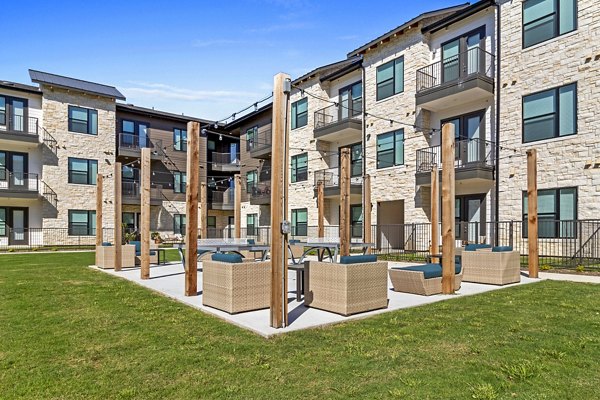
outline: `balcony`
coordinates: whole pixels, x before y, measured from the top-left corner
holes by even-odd
[[[230,189],[222,190],[210,189],[208,192],[208,200],[211,209],[216,210],[234,210],[235,200],[235,192],[233,188],[228,188]]]
[[[162,140],[152,141],[149,136],[143,136],[127,133],[120,133],[118,136],[118,155],[128,157],[139,158],[141,155],[141,148],[151,148],[151,159],[163,161],[164,157],[164,151],[162,145]]]
[[[324,197],[340,197],[340,188],[339,167],[325,169],[314,172],[314,185],[315,195],[317,192],[317,186],[319,182],[323,182],[324,186]],[[362,177],[356,176],[351,178],[350,195],[360,195],[362,192]]]
[[[224,153],[212,152],[212,171],[233,172],[240,172],[240,152],[234,154],[230,153]]]
[[[6,115],[4,119],[5,124],[0,125],[0,140],[18,141],[19,142],[32,143],[36,145],[39,143],[39,132],[38,119],[33,117],[15,116],[17,115],[10,116]]]
[[[494,151],[493,143],[484,140],[476,139],[467,139],[456,141],[455,154],[455,180],[464,182],[462,183],[489,185],[494,179]],[[433,167],[437,165],[441,172],[441,146],[434,146],[422,149],[416,151],[416,184],[420,186],[427,186],[431,185],[431,172]]]
[[[39,181],[38,174],[28,173],[14,173],[4,169],[0,169],[0,197],[4,198],[35,199],[39,197]]]
[[[315,122],[314,133],[315,139],[331,142],[342,140],[360,140],[362,133],[362,102],[355,100],[352,107],[345,107],[335,104],[322,109],[315,112],[314,117]]]
[[[417,84],[416,105],[435,112],[462,104],[484,99],[494,94],[495,56],[480,48],[474,48],[467,51],[417,70],[416,80]]]
[[[122,182],[122,203],[125,205],[141,205],[141,188],[139,182]],[[161,206],[164,198],[162,192],[162,185],[155,185],[151,184],[150,193],[150,206]]]
[[[270,128],[269,130],[257,131],[247,137],[246,142],[246,149],[250,154],[251,158],[264,159],[271,159],[272,132]]]
[[[271,180],[264,180],[266,181],[261,181],[254,184],[248,189],[250,189],[249,193],[250,203],[253,205],[267,205],[271,203]]]

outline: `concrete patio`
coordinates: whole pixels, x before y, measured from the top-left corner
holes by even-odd
[[[210,314],[218,317],[228,322],[249,330],[266,337],[287,332],[311,328],[358,319],[396,310],[428,304],[505,288],[540,281],[522,276],[521,283],[503,286],[497,286],[463,282],[460,290],[454,295],[443,295],[423,296],[404,293],[394,292],[388,277],[388,285],[390,289],[388,293],[389,303],[387,308],[346,317],[336,314],[304,306],[302,302],[296,301],[296,272],[290,271],[288,275],[288,300],[289,326],[282,329],[275,329],[269,326],[270,309],[265,309],[232,315],[202,304],[202,272],[198,272],[198,281],[199,293],[197,297],[184,297],[184,270],[181,263],[172,263],[167,265],[151,266],[150,280],[140,280],[140,268],[128,268],[119,272],[112,270],[99,270],[111,275],[123,278]],[[396,267],[414,265],[413,263],[389,262],[389,267]],[[197,264],[201,268],[202,262]]]

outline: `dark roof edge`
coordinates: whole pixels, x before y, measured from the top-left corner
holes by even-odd
[[[253,111],[237,119],[224,126],[224,128],[228,130],[230,129],[234,129],[238,127],[243,123],[258,115],[263,112],[268,110],[268,109],[272,108],[272,102],[269,103],[261,107],[255,111]]]
[[[339,66],[342,68],[346,66],[346,64],[351,64],[357,61],[357,58],[351,57],[353,58],[342,59],[344,60],[338,61],[333,63],[318,67],[296,79],[292,81],[292,84],[296,84],[301,82],[325,70]],[[357,57],[361,59],[363,57]]]
[[[31,77],[32,82],[36,83],[41,84],[74,90],[85,93],[89,93],[104,97],[110,98],[114,98],[118,100],[126,100],[125,96],[117,89],[113,86],[98,83],[75,78],[67,77],[67,76],[50,73],[45,72],[37,70],[29,69],[30,77],[32,72],[35,73],[42,74],[51,75],[70,80],[81,82],[88,84],[100,86],[111,89],[112,89],[119,94],[114,96],[108,94],[86,89],[57,84],[48,82]]]
[[[321,82],[328,81],[332,81],[346,74],[354,71],[360,68],[362,64],[362,58],[336,71],[321,78],[320,79]]]
[[[444,28],[462,20],[475,14],[478,12],[483,10],[490,6],[495,5],[495,0],[483,0],[478,2],[474,3],[469,6],[435,22],[429,25],[422,28],[421,32],[424,33],[431,32],[429,33],[434,33]]]
[[[116,103],[116,108],[122,110],[143,114],[149,114],[165,118],[179,121],[184,122],[194,121],[206,124],[213,123],[210,121],[190,116],[176,114],[168,112],[142,107],[131,104],[120,103]]]
[[[40,95],[42,95],[42,90],[38,87],[32,86],[9,81],[0,81],[0,87],[10,90],[11,90],[30,93]]]

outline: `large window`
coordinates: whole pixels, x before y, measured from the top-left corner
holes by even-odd
[[[307,211],[306,207],[301,209],[292,209],[292,236],[307,236]]]
[[[256,186],[257,182],[257,171],[248,171],[246,175],[246,192],[248,193],[252,193],[253,188]]]
[[[247,151],[251,151],[256,148],[259,147],[263,147],[257,142],[258,140],[258,126],[256,126],[246,130],[246,147]]]
[[[6,125],[6,99],[4,96],[0,96],[0,125]]]
[[[566,86],[548,90],[523,97],[523,141],[524,143],[576,134],[577,128],[577,84],[571,84]]]
[[[140,213],[128,212],[123,212],[122,215],[122,223],[125,227],[125,231],[129,233],[134,232],[136,232],[138,229],[140,218]]]
[[[257,235],[256,225],[257,221],[257,214],[247,214],[247,235],[249,236],[253,236]]]
[[[68,183],[80,184],[95,185],[96,183],[98,168],[98,162],[95,160],[91,160],[75,158],[68,158]]]
[[[523,48],[526,48],[577,29],[577,0],[527,0],[523,2]]]
[[[305,181],[308,179],[308,153],[303,153],[298,155],[292,156],[291,161],[291,181],[292,183],[296,182]]]
[[[173,189],[175,193],[185,193],[186,191],[186,173],[181,172],[177,171],[174,171],[173,174],[174,182]]]
[[[96,211],[88,210],[68,210],[68,234],[71,236],[92,236],[96,234]]]
[[[184,235],[186,232],[186,215],[184,214],[174,214],[174,226],[173,230],[175,234],[180,234]]]
[[[362,211],[362,205],[351,205],[350,209],[351,219],[351,237],[358,238],[362,237],[363,218]]]
[[[8,236],[7,235],[7,228],[6,230],[7,224],[7,208],[3,207],[1,208],[0,209],[0,237]]]
[[[404,129],[377,135],[377,169],[394,166],[403,165],[404,163]]]
[[[307,125],[308,119],[308,101],[307,97],[297,101],[292,104],[291,119],[291,129],[299,128]]]
[[[404,56],[383,64],[377,68],[376,78],[377,84],[377,100],[381,100],[387,98],[404,91]]]
[[[207,227],[212,229],[216,229],[216,216],[207,216]]]
[[[538,190],[538,234],[539,238],[572,238],[576,237],[575,221],[577,220],[577,188],[573,187],[565,188]],[[528,203],[527,192],[523,192],[523,237],[527,237]]]
[[[74,132],[86,134],[97,135],[98,131],[98,114],[96,110],[89,109],[73,106],[68,106],[68,129],[70,132]]]
[[[173,140],[174,146],[174,150],[179,151],[183,151],[183,152],[187,151],[187,130],[183,129],[174,128]]]

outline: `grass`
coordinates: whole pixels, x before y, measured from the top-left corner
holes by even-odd
[[[141,399],[232,398],[255,399],[277,398],[296,399],[347,398],[396,399],[597,399],[600,380],[600,286],[547,281],[385,314],[336,326],[286,334],[268,340],[125,281],[85,267],[94,261],[92,253],[34,255],[13,254],[0,256],[0,398]]]

